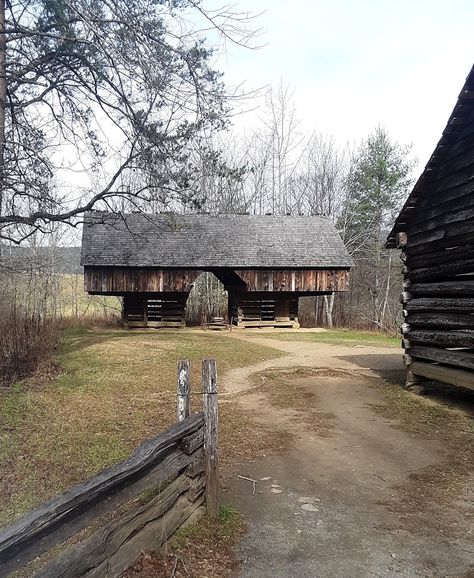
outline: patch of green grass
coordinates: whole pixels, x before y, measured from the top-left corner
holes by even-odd
[[[168,545],[172,550],[181,550],[190,539],[200,541],[220,541],[224,540],[228,543],[234,543],[242,533],[244,525],[243,518],[239,511],[231,505],[220,505],[217,520],[213,520],[206,517],[188,526],[183,527],[175,533]]]
[[[309,331],[300,331],[296,330],[286,332],[264,333],[258,335],[270,339],[297,341],[303,341],[350,345],[386,346],[395,347],[400,347],[400,336],[383,333],[366,331],[355,331],[351,330],[337,329],[338,330],[317,331],[313,332]]]
[[[283,353],[269,347],[257,346],[220,334],[179,331],[152,332],[116,331],[91,331],[84,328],[70,328],[65,331],[57,355],[57,362],[61,368],[58,376],[50,382],[42,383],[33,378],[13,389],[0,391],[0,432],[2,471],[0,478],[0,525],[10,522],[36,505],[115,462],[122,460],[138,445],[175,422],[176,384],[177,361],[187,357],[192,363],[192,407],[198,411],[201,406],[201,359],[213,357],[217,360],[219,376],[231,369],[276,357]]]

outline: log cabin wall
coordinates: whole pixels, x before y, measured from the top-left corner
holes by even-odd
[[[436,150],[406,203],[388,239],[387,247],[397,246],[402,249],[404,288],[401,298],[405,320],[402,329],[407,369],[407,386],[412,386],[428,379],[474,389],[474,71],[473,67]]]

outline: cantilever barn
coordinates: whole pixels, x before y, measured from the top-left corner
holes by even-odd
[[[119,214],[93,211],[86,215],[83,234],[81,263],[84,267],[85,289],[91,294],[123,296],[123,323],[128,327],[184,326],[186,302],[194,282],[203,271],[212,272],[223,284],[229,295],[229,322],[241,327],[292,327],[298,324],[298,300],[300,296],[322,295],[348,289],[349,270],[352,263],[341,239],[328,218],[320,216],[268,216],[195,214],[191,215],[131,213]]]
[[[404,291],[401,297],[405,318],[402,329],[407,369],[407,387],[421,383],[423,378],[474,389],[474,66],[462,90],[439,143],[400,213],[385,245],[390,248],[397,246],[402,249],[402,259],[404,263]]]

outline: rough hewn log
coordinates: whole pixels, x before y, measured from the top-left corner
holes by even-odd
[[[420,386],[424,383],[423,382],[421,378],[413,373],[411,369],[411,368],[407,370],[407,374],[405,384],[405,389],[409,390],[415,387]]]
[[[190,400],[189,396],[190,392],[190,363],[187,359],[178,361],[177,395],[177,421],[180,422],[187,418],[190,412]]]
[[[70,520],[75,532],[89,522],[85,514],[96,505],[98,501],[106,499],[141,476],[147,474],[153,465],[161,462],[176,450],[178,442],[184,437],[198,431],[204,424],[203,414],[199,413],[192,416],[139,446],[127,460],[109,467],[86,481],[75,486],[66,492],[43,504],[5,529],[0,534],[0,567],[3,572],[11,560],[22,557],[22,565],[32,557],[25,558],[25,551],[35,552],[35,556],[49,549],[54,545],[65,540],[68,536],[66,523]],[[189,458],[183,460],[183,468],[189,464]],[[45,535],[53,535],[54,541],[45,539]],[[77,520],[81,521],[83,515],[84,524],[78,526]]]
[[[404,304],[407,303],[413,298],[413,294],[407,291],[403,291],[400,295],[400,303]]]
[[[219,505],[218,464],[218,410],[217,387],[217,367],[214,359],[203,360],[202,367],[203,407],[205,424],[204,435],[205,472],[206,484],[206,503],[208,515],[212,517],[217,517]]]
[[[428,281],[438,279],[449,279],[456,275],[468,273],[474,273],[474,259],[466,259],[464,260],[454,260],[449,263],[441,264],[431,267],[415,269],[408,269],[407,267],[406,273],[411,282]]]
[[[472,371],[459,369],[451,367],[443,366],[431,363],[416,361],[410,367],[411,372],[416,375],[422,376],[426,378],[474,390],[474,374]]]
[[[460,228],[454,236],[449,236],[445,238],[430,240],[415,246],[406,246],[405,251],[410,257],[416,255],[427,254],[451,248],[455,248],[466,245],[470,247],[473,243],[473,236],[469,226],[467,231]]]
[[[396,247],[398,248],[402,248],[406,246],[407,244],[407,233],[405,232],[401,232],[397,234],[396,241]]]
[[[474,299],[464,298],[448,298],[444,299],[440,298],[416,298],[408,301],[405,306],[406,311],[411,312],[424,312],[428,311],[449,312],[474,312]]]
[[[446,210],[446,203],[453,203],[461,199],[472,196],[473,183],[468,181],[453,186],[449,188],[439,188],[436,193],[430,189],[430,195],[428,195],[424,198],[420,198],[419,205],[417,209],[421,211],[427,209],[441,207],[442,212]]]
[[[415,283],[410,285],[410,292],[415,294],[428,295],[434,295],[439,296],[444,295],[448,297],[451,295],[462,295],[474,297],[474,280],[455,279],[451,281],[426,283]]]
[[[405,264],[412,269],[429,267],[446,263],[450,263],[462,259],[474,259],[474,247],[470,246],[464,246],[450,249],[444,249],[430,253],[424,253],[420,255],[408,256],[407,254]]]
[[[458,314],[459,313],[427,312],[421,313],[412,313],[406,317],[406,321],[412,329],[416,327],[433,327],[441,329],[474,329],[474,315]]]
[[[195,452],[198,448],[203,446],[204,442],[204,429],[202,429],[197,432],[193,434],[182,439],[179,443],[179,448],[187,454],[191,454]]]
[[[466,234],[471,234],[474,226],[474,217],[461,222],[449,223],[435,229],[413,234],[410,235],[409,242],[407,246],[408,251],[412,250],[417,246],[428,243],[450,241],[450,239],[456,239],[458,236]]]
[[[466,208],[474,206],[474,200],[472,194],[472,188],[467,195],[465,194],[455,199],[449,200],[447,201],[441,197],[439,203],[433,206],[427,207],[429,208],[418,207],[416,211],[410,219],[409,228],[412,229],[416,229],[415,225],[421,224],[427,222],[436,217]]]
[[[440,347],[474,347],[474,332],[452,331],[429,330],[417,329],[413,329],[407,333],[406,338],[412,343],[432,345],[436,345]]]
[[[202,502],[203,478],[192,479],[182,474],[169,485],[164,491],[144,505],[118,519],[97,532],[87,540],[73,546],[57,559],[47,565],[36,574],[34,578],[68,578],[77,577],[100,578],[108,576],[118,576],[145,550],[156,549],[163,544]]]
[[[474,207],[470,206],[466,207],[463,207],[459,209],[451,209],[450,207],[446,207],[446,211],[430,219],[418,223],[411,230],[416,229],[416,236],[422,232],[427,232],[465,222],[470,219],[474,218]],[[410,243],[413,241],[410,235]]]
[[[410,348],[410,355],[414,358],[419,358],[433,361],[466,369],[474,369],[474,353],[464,351],[454,350],[416,345]]]

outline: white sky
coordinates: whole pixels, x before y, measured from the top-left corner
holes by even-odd
[[[297,113],[308,132],[315,128],[324,133],[333,134],[341,144],[357,142],[368,135],[378,124],[382,124],[393,138],[404,144],[412,143],[421,168],[425,165],[440,137],[474,59],[474,0],[238,0],[235,5],[239,10],[262,14],[254,24],[265,30],[259,41],[264,47],[253,52],[234,46],[228,46],[226,55],[217,64],[229,84],[244,83],[248,89],[283,81],[293,89]],[[251,113],[236,120],[237,127],[251,126],[255,119]],[[218,0],[208,0],[204,5],[219,6]]]

